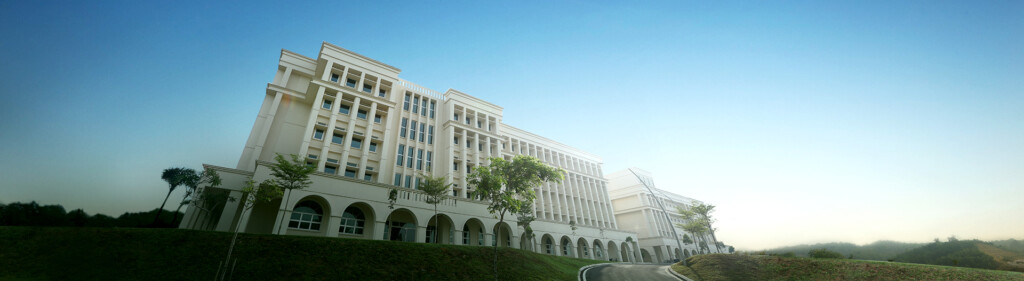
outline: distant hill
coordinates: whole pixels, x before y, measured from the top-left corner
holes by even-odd
[[[788,253],[792,253],[796,256],[801,257],[808,257],[808,252],[813,249],[820,249],[824,248],[833,251],[841,253],[847,257],[852,256],[853,259],[874,260],[885,261],[905,252],[926,245],[923,243],[909,243],[890,241],[878,241],[873,243],[861,246],[850,243],[841,243],[837,242],[829,243],[822,243],[810,245],[806,244],[802,245],[783,247],[765,251],[770,254],[776,254],[780,255]]]
[[[934,242],[901,254],[895,257],[895,261],[902,262],[967,267],[989,269],[1024,271],[1024,266],[1018,266],[1018,260],[1024,259],[1024,255],[997,247],[991,243],[984,242],[977,240],[951,240],[947,242]]]

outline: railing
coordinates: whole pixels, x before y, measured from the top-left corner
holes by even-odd
[[[408,90],[419,93],[420,94],[429,96],[442,101],[444,100],[443,94],[437,91],[410,82],[403,79],[399,79],[398,83]]]

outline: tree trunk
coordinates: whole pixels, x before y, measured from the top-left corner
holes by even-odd
[[[498,271],[497,267],[498,255],[498,248],[497,250],[498,244],[496,239],[493,243],[494,243],[494,256],[493,265],[495,280],[496,281],[498,280]],[[499,224],[497,224],[495,239],[499,237],[500,237],[500,231],[501,227],[499,226],[503,223],[504,213],[505,212],[501,212],[500,215]]]
[[[433,243],[437,244],[437,242],[439,234],[439,225],[437,215],[437,204],[434,204],[434,217],[435,227]]]
[[[169,191],[165,197],[165,199],[162,204],[157,213],[154,219],[154,220],[153,224],[156,225],[166,203],[170,195],[173,191],[173,190],[174,189],[170,190]]]

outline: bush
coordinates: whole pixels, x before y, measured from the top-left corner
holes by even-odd
[[[812,258],[821,258],[838,259],[842,259],[845,257],[840,253],[832,251],[823,248],[821,249],[814,249],[808,252],[808,256]]]

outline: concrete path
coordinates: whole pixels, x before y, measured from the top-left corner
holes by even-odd
[[[590,268],[584,274],[585,281],[638,281],[642,280],[647,281],[656,281],[660,280],[671,281],[678,281],[680,280],[666,271],[670,265],[632,264],[609,264]]]

